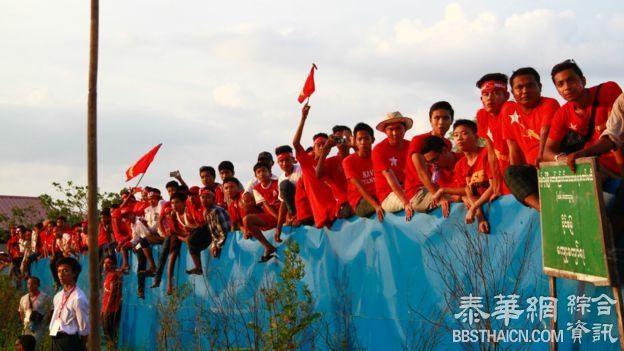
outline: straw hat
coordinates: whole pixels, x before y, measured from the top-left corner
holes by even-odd
[[[376,129],[382,132],[385,132],[385,129],[388,125],[396,123],[403,123],[407,131],[413,126],[413,121],[411,118],[403,116],[399,111],[393,111],[395,112],[390,112],[386,114],[386,116],[384,120],[377,124]]]

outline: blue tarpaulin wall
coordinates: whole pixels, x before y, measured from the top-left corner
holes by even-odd
[[[336,340],[347,340],[341,348],[376,350],[422,349],[479,349],[481,341],[466,337],[466,331],[484,329],[507,331],[509,336],[549,329],[550,318],[539,319],[540,303],[534,313],[526,299],[548,297],[548,277],[542,273],[539,214],[519,204],[509,195],[492,203],[487,210],[492,234],[486,235],[477,233],[475,224],[464,224],[465,207],[454,204],[449,218],[443,219],[439,209],[429,214],[418,214],[408,223],[402,215],[388,214],[383,223],[370,219],[339,220],[329,229],[299,227],[282,236],[298,242],[306,273],[304,280],[314,295],[316,310],[322,313],[323,324],[315,329],[316,341],[305,348],[330,349]],[[232,347],[254,348],[252,337],[244,326],[254,314],[251,306],[259,286],[274,279],[282,267],[284,244],[278,247],[279,258],[264,264],[256,263],[263,250],[256,241],[242,239],[241,232],[230,234],[219,260],[210,258],[206,250],[202,254],[204,276],[189,276],[183,271],[193,266],[184,246],[175,275],[175,285],[189,293],[177,303],[176,316],[165,315],[172,298],[166,295],[166,273],[160,288],[150,289],[151,279],[147,280],[146,299],[136,298],[136,267],[124,279],[120,347],[143,350],[155,350],[163,323],[175,330],[168,343],[178,335],[184,345],[194,345],[200,349]],[[557,318],[561,335],[560,350],[618,349],[618,335],[615,310],[598,309],[598,301],[583,305],[584,297],[597,298],[603,294],[613,299],[612,289],[557,278],[559,300]],[[488,345],[512,349],[548,350],[548,342],[527,342],[504,338]],[[47,260],[34,263],[33,274],[41,277],[43,286],[52,286]],[[462,304],[469,295],[479,299],[481,310],[492,315],[486,318]],[[88,291],[87,258],[82,257],[83,271],[78,284]],[[573,330],[583,336],[574,343]],[[226,323],[239,324],[221,332]],[[506,325],[503,311],[509,311]],[[155,258],[159,253],[159,247],[154,247]]]

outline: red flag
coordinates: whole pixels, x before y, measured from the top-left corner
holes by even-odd
[[[132,166],[127,169],[126,173],[126,177],[127,177],[126,181],[128,181],[140,174],[145,173],[149,166],[152,162],[155,156],[159,149],[162,145],[162,143],[156,146],[149,151],[144,155]]]
[[[312,67],[303,87],[303,88],[299,95],[298,99],[299,103],[302,103],[305,99],[310,97],[313,92],[315,91],[314,74],[314,70],[317,69],[316,65],[312,63]]]

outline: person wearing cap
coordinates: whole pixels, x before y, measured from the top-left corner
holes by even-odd
[[[507,103],[510,95],[508,91],[508,77],[502,73],[488,73],[483,76],[476,82],[476,86],[480,91],[480,98],[483,106],[477,112],[476,118],[478,129],[478,136],[484,139],[489,154],[488,158],[493,176],[493,189],[492,200],[500,195],[510,194],[509,190],[503,181],[503,175],[509,164],[509,153],[507,144],[502,135],[502,123],[503,117],[500,112]]]
[[[349,127],[341,125],[337,125],[332,128],[332,132],[322,149],[316,165],[316,174],[317,178],[326,181],[331,188],[337,203],[337,218],[350,218],[353,214],[353,210],[348,201],[347,194],[347,181],[344,170],[342,166],[342,161],[350,155],[350,151],[353,146],[353,134]],[[326,158],[334,145],[338,151],[336,155]]]
[[[210,254],[215,258],[220,257],[221,251],[225,243],[228,234],[231,230],[230,220],[228,211],[219,206],[216,205],[216,195],[209,189],[201,189],[200,197],[204,211],[203,213],[211,238],[209,246]]]
[[[448,150],[452,149],[451,141],[445,138],[445,136],[449,129],[453,121],[454,115],[454,111],[450,103],[443,101],[438,101],[431,106],[429,112],[429,120],[431,127],[431,131],[413,137],[409,145],[406,162],[405,177],[405,190],[406,196],[410,201],[410,205],[414,211],[423,213],[428,212],[438,207],[442,207],[442,211],[444,218],[448,216],[450,209],[448,200],[445,196],[436,202],[433,197],[439,187],[438,181],[441,170],[436,164],[427,163],[421,151],[425,139],[431,136],[437,136],[443,140]]]
[[[225,208],[227,207],[224,197],[223,188],[221,184],[215,181],[216,179],[216,173],[214,168],[210,166],[201,166],[199,169],[199,173],[200,179],[204,189],[208,189],[215,193],[217,207],[218,206]]]
[[[559,107],[559,103],[554,99],[540,96],[542,86],[538,72],[533,67],[523,67],[513,72],[509,81],[511,89],[515,102],[507,102],[501,111],[502,123],[502,137],[506,140],[508,147],[510,164],[504,174],[505,183],[517,200],[528,207],[540,210],[537,172],[537,168],[541,159],[553,116]]]
[[[567,154],[587,148],[598,142],[604,130],[612,108],[616,100],[623,91],[617,83],[609,81],[590,88],[586,88],[586,79],[581,70],[574,60],[567,60],[554,66],[551,71],[551,78],[560,96],[567,102],[559,108],[553,118],[548,138],[545,146],[544,159],[548,161],[567,161]],[[624,175],[624,159],[621,148],[598,156],[598,160],[604,171],[611,178]],[[577,142],[572,143],[572,136],[576,136]],[[583,153],[576,153],[573,158],[577,157]]]
[[[62,290],[55,295],[53,299],[54,308],[49,328],[50,335],[52,338],[52,350],[57,351],[75,351],[86,350],[86,342],[89,331],[89,308],[88,301],[85,294],[77,285],[77,280],[81,271],[81,267],[78,261],[72,257],[62,257],[57,263],[57,274],[62,286]]]
[[[377,196],[384,211],[393,212],[405,211],[406,220],[410,221],[413,215],[413,211],[405,194],[404,187],[405,178],[404,173],[406,159],[409,146],[409,141],[404,138],[405,132],[411,128],[413,124],[413,120],[409,117],[405,117],[398,111],[387,113],[385,119],[377,124],[376,129],[386,134],[386,138],[374,147],[372,151],[372,160],[375,173],[375,183]]]
[[[273,157],[268,151],[264,151],[259,153],[257,160],[258,164],[259,162],[265,163],[268,167],[270,179],[278,180],[278,177],[272,173],[272,168],[274,164]],[[253,188],[258,184],[258,180],[254,175],[245,188],[245,192],[253,193]]]
[[[342,162],[342,166],[344,170],[345,176],[348,181],[347,195],[350,205],[354,210],[355,214],[360,217],[368,217],[375,213],[379,222],[383,222],[384,212],[375,194],[375,184],[373,164],[371,159],[372,145],[374,141],[374,131],[368,124],[359,122],[354,128],[354,145],[356,148],[356,152],[346,157]]]

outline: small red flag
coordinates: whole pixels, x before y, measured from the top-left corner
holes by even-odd
[[[149,166],[152,162],[155,156],[159,149],[162,145],[162,143],[156,146],[149,151],[144,155],[132,166],[127,169],[126,173],[126,177],[127,177],[126,181],[128,181],[140,174],[145,173]]]
[[[314,70],[317,69],[316,65],[312,63],[312,67],[303,87],[303,88],[299,95],[298,100],[299,103],[302,103],[305,99],[310,97],[313,92],[315,91],[314,74]]]

